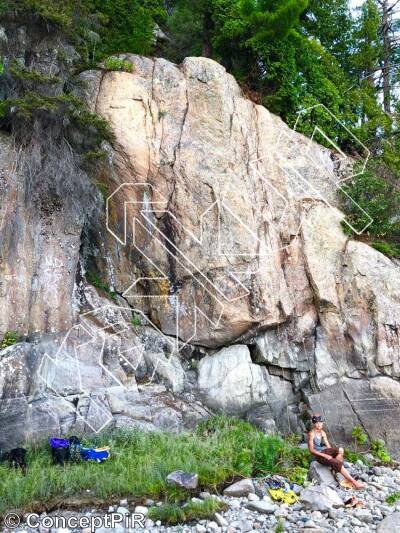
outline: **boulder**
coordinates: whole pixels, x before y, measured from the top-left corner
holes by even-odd
[[[301,491],[299,499],[306,507],[314,511],[327,512],[333,508],[340,507],[344,505],[343,501],[336,491],[325,485],[318,485],[316,486],[311,486]]]
[[[190,490],[191,489],[196,489],[198,485],[198,474],[194,473],[189,473],[179,470],[170,473],[167,477],[167,483],[183,488]]]
[[[377,527],[377,533],[392,533],[400,531],[400,512],[395,512],[389,515],[380,522]]]
[[[250,479],[243,479],[225,488],[223,492],[224,496],[238,497],[247,496],[251,493],[255,492],[253,481]]]
[[[327,466],[321,464],[317,461],[313,460],[310,465],[308,475],[309,479],[321,485],[337,485],[337,484],[330,468]]]
[[[243,345],[235,345],[223,349],[213,355],[205,357],[199,362],[198,377],[198,384],[200,393],[207,406],[233,414],[242,413],[255,404],[263,402],[268,390],[266,369],[252,363],[248,347]]]
[[[246,507],[251,510],[263,514],[274,514],[276,510],[280,507],[277,505],[264,500],[260,500],[262,501],[253,501],[246,504]]]

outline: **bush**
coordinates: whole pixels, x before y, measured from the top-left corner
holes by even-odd
[[[90,271],[86,273],[86,278],[89,283],[95,287],[105,292],[111,299],[115,300],[116,298],[116,293],[113,291],[111,291],[110,287],[97,275]]]
[[[140,326],[142,325],[140,315],[135,315],[131,320],[131,324],[134,326]]]
[[[376,440],[371,442],[371,453],[383,463],[386,464],[391,462],[391,457],[386,448],[385,445],[384,441],[380,439]]]
[[[0,345],[0,349],[4,349],[17,343],[19,339],[18,333],[14,331],[9,331],[7,332],[6,332]]]
[[[380,241],[376,241],[372,243],[372,247],[378,251],[389,257],[396,258],[400,258],[400,246],[392,245],[386,242]]]
[[[367,443],[368,441],[368,435],[362,430],[361,426],[356,425],[353,429],[352,432],[352,436],[356,445],[363,445]]]
[[[307,479],[308,472],[308,468],[307,468],[300,466],[296,466],[287,472],[287,478],[292,482],[303,486],[305,482]]]
[[[119,58],[114,56],[109,56],[104,62],[104,68],[105,70],[114,71],[118,71],[133,72],[133,64],[128,61]]]
[[[168,504],[168,503],[158,507],[152,507],[149,511],[149,518],[155,521],[159,520],[166,524],[171,525],[198,520],[212,519],[215,513],[226,509],[227,505],[213,498],[208,498],[202,502],[196,502],[190,501],[182,506],[175,504]]]
[[[385,501],[390,505],[395,505],[398,500],[400,500],[400,491],[397,491],[387,496]]]
[[[399,230],[398,214],[400,210],[400,193],[395,184],[397,180],[393,178],[392,182],[385,174],[387,172],[385,165],[378,163],[371,163],[365,172],[354,177],[352,181],[342,187],[344,193],[342,193],[342,207],[349,221],[356,230],[361,231],[370,221],[371,216],[372,222],[366,230],[366,234],[373,237],[383,238],[389,242]]]

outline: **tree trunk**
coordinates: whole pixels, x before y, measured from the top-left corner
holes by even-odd
[[[382,69],[383,85],[383,99],[384,111],[389,114],[391,113],[391,88],[390,79],[391,57],[391,46],[390,27],[389,0],[383,0],[381,4],[382,8],[382,25],[383,47],[383,65]]]
[[[205,57],[212,58],[213,50],[211,42],[211,31],[213,27],[213,23],[210,11],[209,13],[207,10],[204,15],[203,22],[202,48],[202,56]]]

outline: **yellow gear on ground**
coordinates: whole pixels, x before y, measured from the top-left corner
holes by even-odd
[[[277,501],[291,505],[297,502],[298,500],[298,496],[291,490],[287,492],[286,492],[281,489],[268,489],[270,495],[273,500]]]

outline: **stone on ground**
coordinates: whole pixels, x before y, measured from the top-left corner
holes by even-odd
[[[400,512],[396,512],[388,516],[378,525],[377,529],[377,533],[395,533],[400,531]]]
[[[225,496],[238,497],[247,496],[255,491],[253,481],[250,479],[243,479],[231,485],[224,489],[223,493]]]
[[[194,473],[189,473],[179,470],[170,473],[167,477],[167,483],[183,488],[188,489],[196,489],[198,485],[198,475]]]
[[[319,485],[315,486],[311,486],[303,490],[300,495],[300,501],[307,507],[313,510],[317,510],[323,512],[327,512],[334,507],[340,507],[344,505],[342,500],[336,491],[325,485]]]

